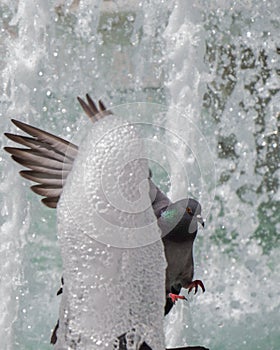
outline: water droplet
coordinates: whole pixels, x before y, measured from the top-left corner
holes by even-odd
[[[134,16],[133,15],[129,15],[128,14],[127,19],[129,22],[133,22],[134,20]]]

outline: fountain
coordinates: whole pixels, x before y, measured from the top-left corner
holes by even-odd
[[[279,7],[276,1],[196,1],[124,1],[55,1],[4,1],[0,4],[1,22],[1,131],[11,131],[10,117],[19,119],[70,140],[80,135],[82,115],[75,97],[89,92],[112,106],[134,103],[148,103],[144,117],[146,121],[151,120],[162,148],[169,150],[157,166],[159,154],[154,148],[150,156],[155,181],[175,200],[187,193],[199,199],[207,218],[205,231],[199,233],[195,245],[196,278],[201,278],[207,287],[204,295],[188,296],[189,303],[177,303],[165,322],[166,344],[170,348],[189,344],[202,344],[212,349],[278,349],[280,344],[278,315],[279,305],[279,201],[279,42]],[[51,349],[49,342],[51,331],[56,322],[60,300],[56,295],[62,270],[60,251],[57,239],[56,213],[38,204],[38,198],[24,188],[27,183],[16,175],[19,168],[10,162],[7,155],[1,154],[1,161],[1,301],[1,333],[4,349]],[[2,147],[8,142],[1,138]]]

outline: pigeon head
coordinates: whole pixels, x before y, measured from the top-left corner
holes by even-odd
[[[163,236],[169,239],[179,240],[194,239],[196,235],[199,222],[204,228],[204,223],[203,219],[201,215],[201,206],[199,202],[194,199],[190,198],[186,198],[171,204],[166,208],[162,212],[160,217],[158,220],[158,224],[161,229]]]

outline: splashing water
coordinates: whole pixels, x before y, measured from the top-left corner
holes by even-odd
[[[79,130],[80,110],[74,98],[89,91],[92,95],[110,102],[114,105],[131,102],[146,102],[164,105],[163,112],[154,118],[152,108],[147,109],[145,118],[155,124],[154,135],[164,145],[159,166],[157,148],[151,149],[151,164],[155,181],[175,199],[189,195],[199,199],[207,218],[206,230],[199,232],[195,245],[196,277],[203,279],[207,293],[195,297],[189,296],[189,303],[178,303],[166,321],[167,345],[201,344],[213,349],[278,349],[280,344],[279,331],[279,206],[279,87],[279,6],[276,1],[195,1],[130,1],[124,8],[120,2],[106,1],[38,1],[1,2],[1,130],[10,131],[9,119],[14,117],[69,139]],[[57,242],[55,213],[38,204],[38,199],[22,187],[23,183],[16,174],[17,167],[2,153],[1,160],[2,179],[1,186],[1,333],[5,349],[50,349],[49,336],[57,318],[59,298],[55,297],[61,274],[61,260]]]
[[[142,338],[154,349],[164,349],[163,318],[163,310],[165,303],[165,260],[163,244],[160,238],[160,231],[149,199],[148,162],[143,158],[142,143],[138,139],[135,125],[122,122],[119,117],[110,115],[97,123],[88,122],[86,126],[87,134],[80,146],[79,152],[60,199],[58,209],[58,232],[63,262],[63,275],[64,283],[60,310],[58,340],[54,349],[102,349],[113,348],[118,337],[129,332],[129,337],[136,342]],[[139,349],[134,345],[131,350]],[[139,194],[139,185],[142,190]]]

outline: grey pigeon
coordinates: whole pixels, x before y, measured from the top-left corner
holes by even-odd
[[[176,300],[186,298],[179,295],[182,286],[190,291],[193,289],[197,292],[199,285],[205,291],[203,283],[199,280],[193,281],[194,268],[193,263],[193,243],[197,233],[198,223],[205,225],[201,215],[201,206],[196,200],[189,198],[172,203],[168,197],[152,182],[151,175],[149,179],[150,187],[150,196],[154,212],[157,218],[158,225],[161,229],[167,263],[166,276],[166,295],[165,316],[170,311]],[[41,201],[50,208],[56,208],[65,183],[78,153],[78,147],[72,143],[37,128],[16,120],[11,120],[16,126],[29,135],[27,136],[4,133],[8,138],[26,148],[7,147],[3,148],[11,154],[14,160],[30,170],[19,171],[21,176],[38,184],[30,187],[34,192],[45,197]],[[90,119],[94,122],[111,113],[100,99],[97,106],[87,93],[87,103],[78,97],[80,104]],[[52,336],[51,343],[56,343],[57,324]]]
[[[176,202],[172,203],[164,193],[150,180],[150,195],[154,212],[157,218],[157,222],[162,232],[162,239],[164,244],[166,260],[168,265],[166,272],[166,296],[165,315],[168,314],[177,299],[185,299],[185,297],[179,295],[181,288],[184,287],[190,291],[194,289],[196,295],[199,285],[203,291],[206,290],[201,280],[193,280],[194,271],[193,258],[193,245],[197,232],[199,222],[204,228],[204,222],[201,213],[201,205],[196,200],[191,198],[187,199],[183,199]]]

